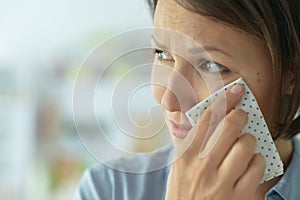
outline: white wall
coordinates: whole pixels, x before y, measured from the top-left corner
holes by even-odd
[[[131,28],[151,26],[152,21],[147,4],[144,0],[30,0],[26,1],[16,0],[0,0],[0,60],[5,61],[13,62],[17,59],[28,60],[35,59],[39,56],[50,54],[57,49],[69,44],[69,45],[79,40],[86,33],[94,30],[109,29],[113,29],[117,32],[124,31]]]
[[[48,80],[50,76],[48,72],[52,70],[43,68],[52,68],[55,56],[66,54],[74,48],[74,53],[78,51],[81,57],[74,57],[74,62],[81,62],[88,52],[87,48],[82,50],[87,52],[82,53],[79,45],[89,34],[108,30],[117,33],[139,27],[151,26],[152,20],[146,3],[142,0],[29,0],[25,1],[19,0],[0,0],[0,80],[0,125],[0,199],[31,199],[28,195],[30,194],[38,198],[38,194],[43,195],[43,191],[35,191],[37,186],[43,189],[45,181],[36,179],[36,183],[31,183],[38,174],[35,157],[37,153],[36,144],[36,112],[39,100],[44,88],[58,87],[62,90],[64,86]],[[70,86],[63,94],[67,94],[73,92]],[[72,100],[68,98],[62,100],[67,101]],[[66,196],[73,196],[72,192]],[[64,196],[62,199],[69,199]],[[32,190],[28,190],[33,185]],[[48,199],[44,197],[39,199]]]

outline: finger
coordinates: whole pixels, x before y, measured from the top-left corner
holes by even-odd
[[[213,156],[209,156],[214,159],[218,166],[220,164],[238,138],[240,134],[240,132],[248,121],[248,115],[243,110],[239,109],[234,109],[220,122],[206,145],[209,147],[205,147],[202,151],[200,155],[200,157],[212,155]]]
[[[247,169],[248,166],[251,160],[255,153],[256,142],[256,138],[252,135],[248,133],[245,133],[236,141],[221,164],[220,164],[218,172],[220,176],[224,180],[226,180],[234,185],[235,183],[242,175]]]
[[[246,171],[245,172],[236,183],[235,188],[236,193],[239,195],[244,195],[249,194],[248,198],[245,195],[245,199],[246,199],[250,198],[252,193],[253,195],[259,185],[263,177],[265,169],[265,161],[263,157],[259,154],[255,154],[252,159]]]
[[[203,149],[205,145],[208,141],[217,126],[221,120],[225,117],[227,113],[231,111],[234,107],[240,100],[240,99],[244,93],[244,87],[239,84],[232,86],[224,95],[218,97],[207,110],[205,110],[199,119],[197,123],[191,130],[186,139],[188,143],[191,143],[191,147],[190,150],[196,153],[199,153],[199,148]],[[216,134],[220,134],[217,131]]]

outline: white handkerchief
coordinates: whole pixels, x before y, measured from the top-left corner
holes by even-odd
[[[253,94],[247,85],[241,77],[235,81],[227,85],[216,92],[195,106],[185,113],[193,127],[197,122],[202,113],[208,108],[215,99],[233,85],[240,83],[245,87],[245,93],[241,100],[235,107],[244,110],[248,115],[248,121],[244,128],[242,129],[241,134],[247,132],[255,136],[257,140],[256,153],[260,153],[265,159],[266,164],[265,173],[262,182],[266,182],[271,179],[283,174],[283,164],[271,136],[266,123],[255,98]]]

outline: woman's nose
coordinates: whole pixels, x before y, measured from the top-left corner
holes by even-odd
[[[178,111],[186,112],[188,110],[197,103],[197,97],[196,92],[193,86],[194,84],[194,78],[195,76],[191,73],[195,73],[194,70],[188,68],[190,67],[182,65],[184,66],[175,66],[169,74],[167,85],[161,99],[161,105],[166,109],[171,112]]]

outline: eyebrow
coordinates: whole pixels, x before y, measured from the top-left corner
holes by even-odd
[[[221,49],[211,46],[205,46],[201,47],[194,47],[188,48],[187,52],[193,54],[197,54],[204,53],[210,51],[220,52],[221,53],[229,57],[230,57],[232,56],[228,54],[228,53]],[[160,48],[165,49],[169,49],[166,46],[158,42],[152,34],[151,36],[152,40],[155,44],[156,45]]]

